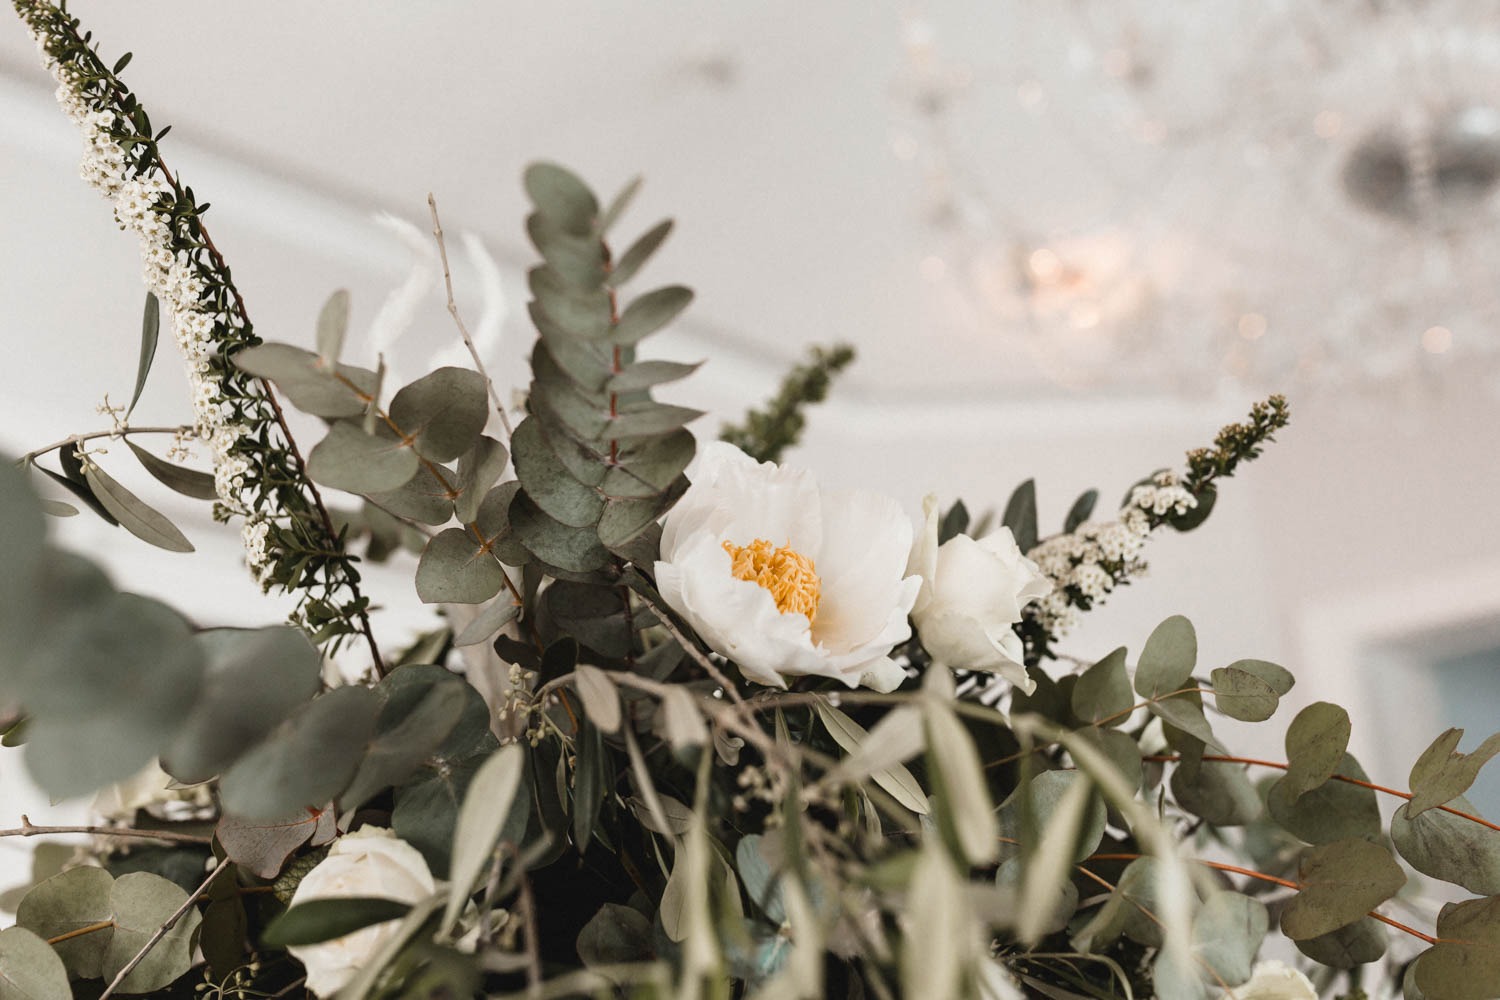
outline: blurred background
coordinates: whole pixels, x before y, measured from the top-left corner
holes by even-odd
[[[426,194],[435,193],[453,243],[457,292],[499,383],[522,389],[532,335],[525,316],[522,168],[539,157],[570,165],[607,196],[638,173],[647,179],[623,232],[674,215],[679,226],[640,284],[688,283],[699,295],[686,320],[652,343],[656,356],[710,363],[662,397],[711,411],[695,427],[705,436],[766,397],[809,345],[850,341],[860,358],[813,420],[795,459],[827,481],[891,493],[915,515],[926,492],[983,511],[1035,476],[1044,534],[1056,530],[1076,494],[1099,486],[1102,512],[1143,474],[1171,465],[1272,390],[1289,396],[1294,419],[1277,444],[1224,488],[1212,519],[1195,534],[1159,536],[1146,551],[1153,573],[1116,593],[1063,646],[1082,659],[1142,643],[1157,620],[1181,612],[1198,624],[1202,671],[1248,656],[1285,663],[1299,682],[1276,722],[1235,735],[1235,746],[1274,755],[1291,714],[1313,700],[1338,700],[1354,717],[1353,749],[1375,781],[1403,787],[1412,760],[1447,725],[1467,727],[1466,751],[1500,726],[1500,8],[1484,1],[1270,0],[999,2],[638,2],[614,5],[159,0],[151,5],[74,0],[107,61],[133,50],[125,76],[168,137],[165,158],[197,191],[262,337],[311,345],[317,308],[335,287],[353,291],[355,330],[345,356],[372,365],[377,347],[407,380],[458,348],[426,242],[380,213],[426,227]],[[0,446],[12,454],[109,423],[94,407],[130,397],[143,296],[134,246],[75,172],[80,146],[18,21],[0,24]],[[117,444],[104,464],[181,524],[200,552],[171,556],[84,515],[56,525],[58,536],[109,564],[121,586],[162,596],[206,624],[270,623],[285,612],[244,574],[237,535],[145,478]],[[375,575],[387,646],[432,623],[403,569]],[[180,423],[191,411],[167,338],[134,423]],[[18,758],[0,759],[5,826],[29,805]],[[388,295],[405,286],[418,302],[409,329],[375,322]],[[1471,796],[1488,815],[1500,815],[1500,778],[1487,777]]]

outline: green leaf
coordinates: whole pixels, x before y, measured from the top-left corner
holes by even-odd
[[[527,494],[545,514],[563,524],[574,528],[589,527],[597,523],[604,509],[605,501],[598,491],[573,477],[544,438],[540,423],[535,418],[527,417],[515,429],[511,444],[517,476]]]
[[[29,645],[37,626],[38,582],[47,561],[45,542],[47,528],[36,497],[23,475],[8,459],[0,458],[0,565],[5,569],[0,575],[0,642],[9,650],[22,649]],[[12,668],[0,662],[0,677],[7,676]]]
[[[1085,723],[1096,725],[1107,719],[1111,719],[1110,725],[1118,725],[1128,720],[1129,710],[1135,703],[1125,665],[1127,650],[1122,645],[1084,671],[1074,686],[1070,700],[1074,714]]]
[[[338,362],[347,330],[350,307],[350,297],[347,289],[340,289],[332,293],[321,309],[316,326],[316,344],[319,357],[327,368],[333,368]]]
[[[481,436],[470,450],[458,459],[456,487],[460,494],[453,502],[455,513],[461,523],[468,524],[474,521],[485,495],[503,473],[509,457],[506,447],[498,441],[487,436]]]
[[[924,704],[925,733],[939,821],[949,825],[956,845],[971,864],[985,864],[997,856],[999,827],[980,760],[972,739],[951,710],[930,696]]]
[[[1495,984],[1500,982],[1500,895],[1446,905],[1438,917],[1436,931],[1439,942],[1419,957],[1415,975],[1416,986],[1431,1000],[1491,1000],[1495,995]]]
[[[687,689],[677,686],[670,686],[662,691],[660,702],[664,735],[673,748],[678,750],[702,745],[708,741],[709,735],[700,710],[693,696]]]
[[[519,605],[508,596],[488,604],[466,625],[459,631],[453,641],[453,645],[460,648],[486,642],[517,616],[521,610]]]
[[[1406,876],[1388,850],[1381,845],[1358,838],[1350,838],[1307,849],[1299,866],[1300,891],[1288,902],[1281,919],[1282,932],[1294,940],[1303,940],[1324,935],[1356,921],[1396,894],[1406,882]]]
[[[56,517],[70,517],[78,515],[78,509],[69,503],[47,498],[39,498],[38,503],[45,514]]]
[[[1166,723],[1179,729],[1218,752],[1224,752],[1224,748],[1219,744],[1203,711],[1200,696],[1194,693],[1148,702],[1148,710]]]
[[[639,500],[609,500],[597,526],[599,541],[612,551],[617,553],[630,545],[634,540],[653,527],[676,502],[686,490],[689,484],[685,477],[680,477],[669,491],[658,497]]]
[[[79,471],[77,479],[58,474],[40,465],[33,466],[54,482],[67,490],[80,500],[109,525],[118,527],[119,521],[101,505]],[[70,463],[63,456],[68,453],[68,448],[59,451],[59,459],[66,469]],[[75,467],[78,462],[74,458],[72,463]]]
[[[1222,891],[1209,894],[1194,916],[1193,933],[1194,952],[1212,981],[1233,986],[1246,982],[1251,977],[1252,963],[1269,927],[1269,917],[1265,904],[1235,892]]]
[[[511,744],[494,753],[479,767],[463,798],[454,832],[450,878],[451,885],[443,919],[444,929],[451,929],[456,923],[477,881],[489,862],[507,818],[522,776],[525,757],[519,746]]]
[[[1487,739],[1470,755],[1455,752],[1464,731],[1460,729],[1449,729],[1435,740],[1421,755],[1411,771],[1410,781],[1413,797],[1408,808],[1410,817],[1415,818],[1427,810],[1445,803],[1467,791],[1473,783],[1483,765],[1500,752],[1500,732]]]
[[[569,233],[552,218],[540,213],[533,213],[527,217],[525,224],[528,236],[545,261],[549,279],[555,286],[572,290],[586,297],[597,291],[605,279],[605,247],[596,237]],[[571,320],[558,316],[561,324],[583,336],[601,336],[604,328],[592,329],[574,327]],[[538,294],[538,300],[545,306],[558,305],[559,297],[549,292]]]
[[[1218,494],[1216,486],[1207,482],[1195,495],[1198,504],[1181,515],[1171,515],[1168,523],[1176,530],[1182,532],[1194,530],[1206,521],[1214,508]]]
[[[576,759],[573,776],[573,844],[580,855],[586,854],[604,802],[614,785],[616,776],[600,730],[590,720],[583,723],[575,743]]]
[[[148,472],[162,484],[179,493],[196,499],[217,500],[217,494],[213,475],[167,462],[142,448],[127,439],[126,444]]]
[[[159,302],[154,293],[148,291],[143,312],[142,329],[137,375],[130,403],[124,417],[127,422],[144,389],[153,361],[159,338],[160,324],[160,311]]]
[[[1436,808],[1410,817],[1410,804],[1406,803],[1396,810],[1391,823],[1391,837],[1399,854],[1419,872],[1463,887],[1477,895],[1500,895],[1500,832],[1470,820]],[[1450,807],[1474,815],[1476,810],[1463,796],[1450,800]]]
[[[1099,494],[1098,489],[1090,489],[1079,496],[1070,509],[1066,516],[1063,529],[1063,533],[1072,533],[1091,516],[1097,502]]]
[[[443,478],[427,467],[420,466],[413,477],[394,490],[364,494],[368,501],[382,512],[397,518],[406,518],[434,526],[446,524],[453,515],[453,491],[444,481],[451,482],[456,478],[448,467],[440,465],[433,467],[442,474]]]
[[[1213,686],[1215,705],[1225,715],[1242,721],[1259,722],[1271,718],[1279,705],[1279,696],[1272,684],[1262,677],[1233,665],[1213,670],[1210,675]]]
[[[1272,818],[1294,836],[1311,843],[1326,843],[1350,837],[1377,837],[1382,825],[1377,795],[1372,789],[1342,781],[1331,780],[1299,796],[1281,779],[1272,785],[1267,795],[1267,807]],[[1354,756],[1344,753],[1334,773],[1364,781],[1369,779]]]
[[[467,710],[471,688],[460,678],[452,676],[428,686],[416,705],[398,704],[395,699],[388,701],[377,720],[376,733],[355,776],[339,799],[340,810],[351,813],[382,790],[404,782],[439,751],[458,725]]]
[[[1347,969],[1377,961],[1387,952],[1388,936],[1385,926],[1371,917],[1366,917],[1324,935],[1294,942],[1300,952],[1319,963],[1337,969]]]
[[[353,778],[373,733],[381,699],[369,689],[353,686],[338,688],[319,696],[276,729],[266,740],[242,756],[221,779],[220,790],[225,811],[249,819],[269,819],[290,814],[300,808],[319,808],[340,794]],[[318,767],[309,767],[307,761],[318,761]]]
[[[529,551],[548,564],[573,573],[589,573],[603,568],[610,561],[610,555],[593,530],[572,528],[549,516],[523,491],[517,494],[509,509],[510,524],[517,540]]]
[[[1025,553],[1034,549],[1038,541],[1037,510],[1034,480],[1028,479],[1015,489],[1008,501],[1002,519],[1002,524],[1010,529],[1021,551]]]
[[[1284,788],[1284,793],[1296,798],[1326,782],[1336,771],[1345,754],[1351,730],[1349,715],[1341,706],[1327,702],[1318,702],[1304,708],[1293,720],[1287,731],[1285,742],[1288,764],[1286,775],[1279,784]]]
[[[401,487],[417,473],[420,463],[416,453],[401,442],[386,436],[366,434],[357,421],[343,420],[334,424],[327,435],[314,447],[308,457],[306,474],[318,484],[359,494],[391,491]]]
[[[146,504],[107,474],[101,467],[91,463],[84,471],[85,479],[99,503],[131,533],[146,542],[169,551],[178,552],[193,552],[194,548],[181,531],[164,516]]]
[[[391,402],[388,414],[406,439],[413,440],[416,451],[429,460],[443,462],[454,460],[475,446],[488,420],[489,408],[486,386],[483,376],[472,370],[456,367],[442,367],[399,390]]]
[[[0,1000],[72,1000],[73,995],[63,963],[50,945],[44,939],[21,927],[11,927],[0,931]]]
[[[1189,686],[1197,656],[1196,633],[1190,621],[1181,615],[1174,615],[1161,622],[1152,632],[1141,652],[1135,676],[1135,689],[1143,698],[1152,699],[1161,697]]]
[[[112,980],[188,899],[187,892],[172,882],[147,872],[133,872],[116,879],[111,890],[111,903],[116,926],[104,962],[103,975]],[[202,918],[195,908],[189,908],[171,929],[160,939],[118,987],[122,993],[147,993],[162,989],[186,973],[192,966],[194,937]]]
[[[551,162],[539,162],[527,166],[523,176],[524,188],[533,205],[566,231],[578,235],[587,235],[592,232],[599,210],[597,199],[584,182],[569,170]]]
[[[703,411],[685,407],[653,403],[646,407],[622,413],[607,420],[602,433],[605,437],[623,442],[672,434],[688,423],[703,415]]]
[[[633,345],[672,322],[693,301],[694,293],[686,287],[673,285],[657,289],[637,297],[625,309],[614,326],[610,339],[612,343],[621,346]]]
[[[415,580],[417,594],[423,603],[449,603],[478,604],[488,601],[496,595],[504,584],[504,571],[492,553],[486,551],[469,530],[460,528],[447,528],[429,540],[419,560]]]
[[[274,626],[257,630],[215,629],[199,633],[196,640],[206,655],[203,691],[178,736],[162,754],[162,767],[180,781],[191,784],[214,778],[318,691],[321,684],[321,655],[301,630],[292,626]]]
[[[643,177],[637,176],[629,181],[614,198],[606,209],[598,224],[598,231],[605,234],[620,218],[632,203],[643,183]]]
[[[663,243],[673,228],[673,221],[669,219],[659,222],[628,247],[613,268],[607,279],[607,284],[613,288],[619,288],[631,280]]]
[[[898,762],[870,773],[870,779],[902,805],[917,815],[928,815],[929,809],[925,793],[906,767]],[[818,717],[834,740],[847,754],[854,755],[868,740],[869,734],[865,729],[838,709],[821,700],[814,705]]]
[[[1089,819],[1097,819],[1098,834],[1102,835],[1104,822],[1102,803],[1092,793],[1092,784],[1086,776],[1073,772],[1070,780],[1060,783],[1062,789],[1045,818],[1031,814],[1024,817],[1035,833],[1025,839],[1030,847],[1017,906],[1019,913],[1014,933],[1023,943],[1035,944],[1044,933],[1052,903],[1061,887],[1069,882],[1072,866],[1082,849],[1084,856],[1092,852],[1092,844],[1085,851],[1082,846],[1092,838],[1097,845]]]
[[[283,949],[289,946],[310,945],[342,937],[366,927],[403,917],[412,909],[410,902],[378,897],[341,897],[308,900],[290,908],[272,921],[261,934],[262,945],[270,948]]]
[[[1290,671],[1274,663],[1253,659],[1242,659],[1229,664],[1225,669],[1249,674],[1265,682],[1278,697],[1283,697],[1295,686],[1295,679]]]
[[[1260,796],[1248,777],[1244,766],[1225,762],[1208,761],[1191,768],[1183,765],[1176,767],[1170,780],[1173,795],[1184,809],[1217,827],[1244,826],[1256,819],[1263,811]]]
[[[1068,770],[1040,771],[1012,792],[998,809],[999,835],[1005,839],[1019,842],[1028,853],[1049,837],[1062,802],[1080,782],[1089,789],[1093,783],[1081,772]],[[1107,814],[1102,798],[1096,794],[1085,796],[1086,809],[1078,813],[1076,823],[1065,839],[1071,849],[1071,861],[1080,861],[1098,849],[1105,831]],[[1001,851],[1005,854],[1015,853],[1015,846],[1007,845]]]
[[[235,351],[230,360],[237,368],[252,375],[272,381],[299,410],[328,419],[360,416],[375,393],[376,375],[368,370],[342,365],[330,370],[323,365],[317,354],[287,344],[265,343]]]
[[[621,372],[610,379],[606,387],[610,393],[628,393],[640,391],[687,377],[701,367],[701,362],[691,364],[657,360],[640,362],[626,366]]]
[[[614,965],[648,961],[654,956],[651,940],[652,929],[650,921],[638,911],[622,904],[605,903],[583,928],[576,942],[576,952],[585,966]]]
[[[620,697],[615,685],[606,672],[587,664],[580,663],[575,668],[576,681],[575,689],[589,718],[604,733],[614,733],[618,731],[622,720]]]
[[[336,833],[335,814],[331,807],[319,810],[299,810],[295,813],[265,821],[248,821],[231,815],[222,817],[213,831],[229,860],[263,879],[275,879],[281,872],[289,856],[302,845],[311,841],[316,846],[331,840]]]
[[[16,913],[16,924],[45,940],[54,938],[114,919],[109,895],[115,879],[103,868],[80,866],[55,875],[32,888],[21,901]],[[68,974],[79,979],[98,978],[102,972],[104,959],[113,931],[106,929],[77,936],[53,946]]]

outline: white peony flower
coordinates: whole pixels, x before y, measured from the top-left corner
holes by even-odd
[[[326,857],[303,878],[291,900],[292,907],[311,900],[331,898],[372,897],[415,903],[433,895],[435,882],[421,853],[387,829],[367,826],[336,839]],[[345,985],[363,964],[369,961],[396,931],[399,922],[393,920],[369,926],[334,940],[287,949],[307,968],[306,988],[320,997],[330,997]]]
[[[1271,960],[1255,964],[1249,981],[1231,991],[1230,996],[1235,1000],[1318,1000],[1318,995],[1310,980],[1301,972],[1279,961]]]
[[[922,585],[911,614],[924,647],[938,663],[955,668],[996,672],[1028,694],[1035,688],[1023,666],[1024,647],[1011,626],[1020,621],[1022,607],[1050,593],[1053,586],[1036,564],[1022,554],[1009,529],[1003,527],[978,540],[960,534],[938,546],[938,510],[935,496],[924,499],[924,525],[911,553],[907,572],[921,575]]]
[[[911,635],[907,617],[921,581],[904,572],[913,529],[896,501],[871,493],[822,491],[808,471],[756,461],[730,444],[713,442],[703,445],[688,472],[692,485],[665,518],[656,578],[663,597],[713,649],[734,661],[748,680],[783,688],[789,675],[819,675],[888,692],[901,683],[905,675],[888,653]]]

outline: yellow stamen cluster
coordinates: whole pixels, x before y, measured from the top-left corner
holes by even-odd
[[[738,579],[756,583],[771,594],[780,613],[800,613],[806,615],[810,623],[815,619],[821,596],[821,583],[812,560],[788,546],[774,547],[767,539],[757,539],[745,546],[738,546],[728,540],[722,544],[732,561],[732,575]]]

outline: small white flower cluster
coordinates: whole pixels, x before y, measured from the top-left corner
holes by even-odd
[[[253,511],[244,494],[250,464],[236,448],[247,429],[226,417],[220,401],[221,389],[212,372],[211,361],[221,317],[203,298],[208,287],[192,254],[174,248],[174,232],[170,214],[163,210],[163,199],[173,191],[168,183],[154,172],[127,177],[127,154],[114,135],[124,124],[114,110],[95,108],[84,92],[79,69],[51,56],[46,31],[33,22],[29,24],[47,67],[59,84],[56,95],[65,114],[81,130],[85,145],[80,171],[84,180],[113,202],[114,216],[120,227],[137,235],[143,267],[143,280],[172,318],[176,341],[185,361],[198,439],[209,445],[214,464],[216,493],[225,510],[248,517],[243,533],[250,570],[264,584],[272,566],[266,546],[269,524],[264,514]]]
[[[1147,565],[1138,557],[1153,529],[1154,518],[1183,514],[1197,506],[1197,501],[1173,472],[1158,473],[1151,483],[1135,486],[1117,521],[1084,523],[1071,533],[1054,536],[1042,542],[1026,554],[1055,585],[1053,591],[1036,603],[1038,621],[1057,637],[1076,624],[1079,601],[1085,609],[1102,599],[1127,577],[1142,574]]]

